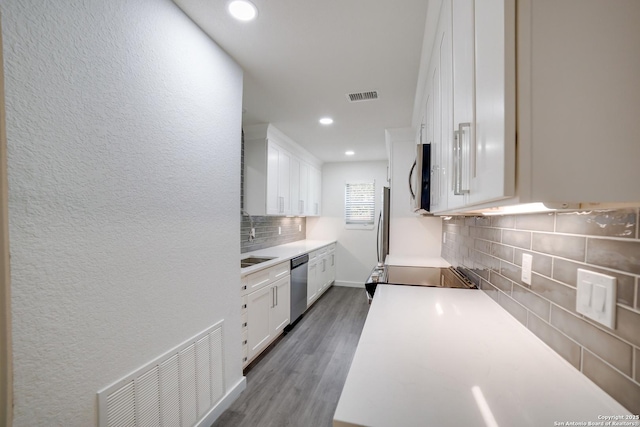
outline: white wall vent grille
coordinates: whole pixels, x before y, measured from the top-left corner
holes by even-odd
[[[379,95],[377,90],[372,90],[374,91],[358,92],[350,93],[346,95],[349,102],[355,102],[375,100],[379,98]]]
[[[221,321],[206,330],[106,388],[98,392],[98,407],[99,427],[191,427],[204,418],[218,401],[223,397],[225,389],[224,380],[222,327],[224,323]]]

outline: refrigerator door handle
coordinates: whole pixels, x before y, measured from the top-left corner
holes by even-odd
[[[381,232],[382,213],[382,209],[379,214],[379,217],[377,231],[377,242],[376,240],[377,246],[377,257],[378,263],[382,262],[381,260],[381,256],[380,241],[382,237]]]

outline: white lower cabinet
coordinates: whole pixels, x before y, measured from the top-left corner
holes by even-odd
[[[310,253],[310,257],[308,273],[307,294],[307,305],[308,307],[324,293],[335,280],[335,243],[329,246]]]
[[[264,288],[249,294],[247,298],[247,344],[248,358],[247,362],[251,360],[270,344],[284,329],[289,324],[290,310],[290,276],[286,276],[278,280],[274,283]]]
[[[242,338],[242,355],[243,369],[251,362],[279,336],[290,323],[291,281],[289,260],[276,265],[247,275],[241,278],[240,294],[241,298]],[[307,307],[313,304],[330,286],[335,280],[335,268],[336,264],[335,243],[309,253],[307,292]]]
[[[241,297],[242,335],[242,357],[243,367],[247,366],[253,359],[281,334],[290,321],[290,277],[289,260],[276,265],[250,274],[241,278],[241,284],[240,293]]]
[[[307,292],[307,308],[314,302],[318,295],[318,265],[317,256],[312,261],[310,255],[310,260],[308,264],[308,269]]]

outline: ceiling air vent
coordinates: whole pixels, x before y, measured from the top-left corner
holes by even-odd
[[[350,93],[346,95],[350,103],[351,102],[355,102],[375,100],[378,99],[378,91],[372,91],[360,92],[354,93]]]

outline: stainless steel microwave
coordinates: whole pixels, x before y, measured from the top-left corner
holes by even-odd
[[[414,212],[425,213],[430,213],[431,181],[431,144],[417,144],[416,158],[409,174],[409,187],[412,199],[412,204]]]

